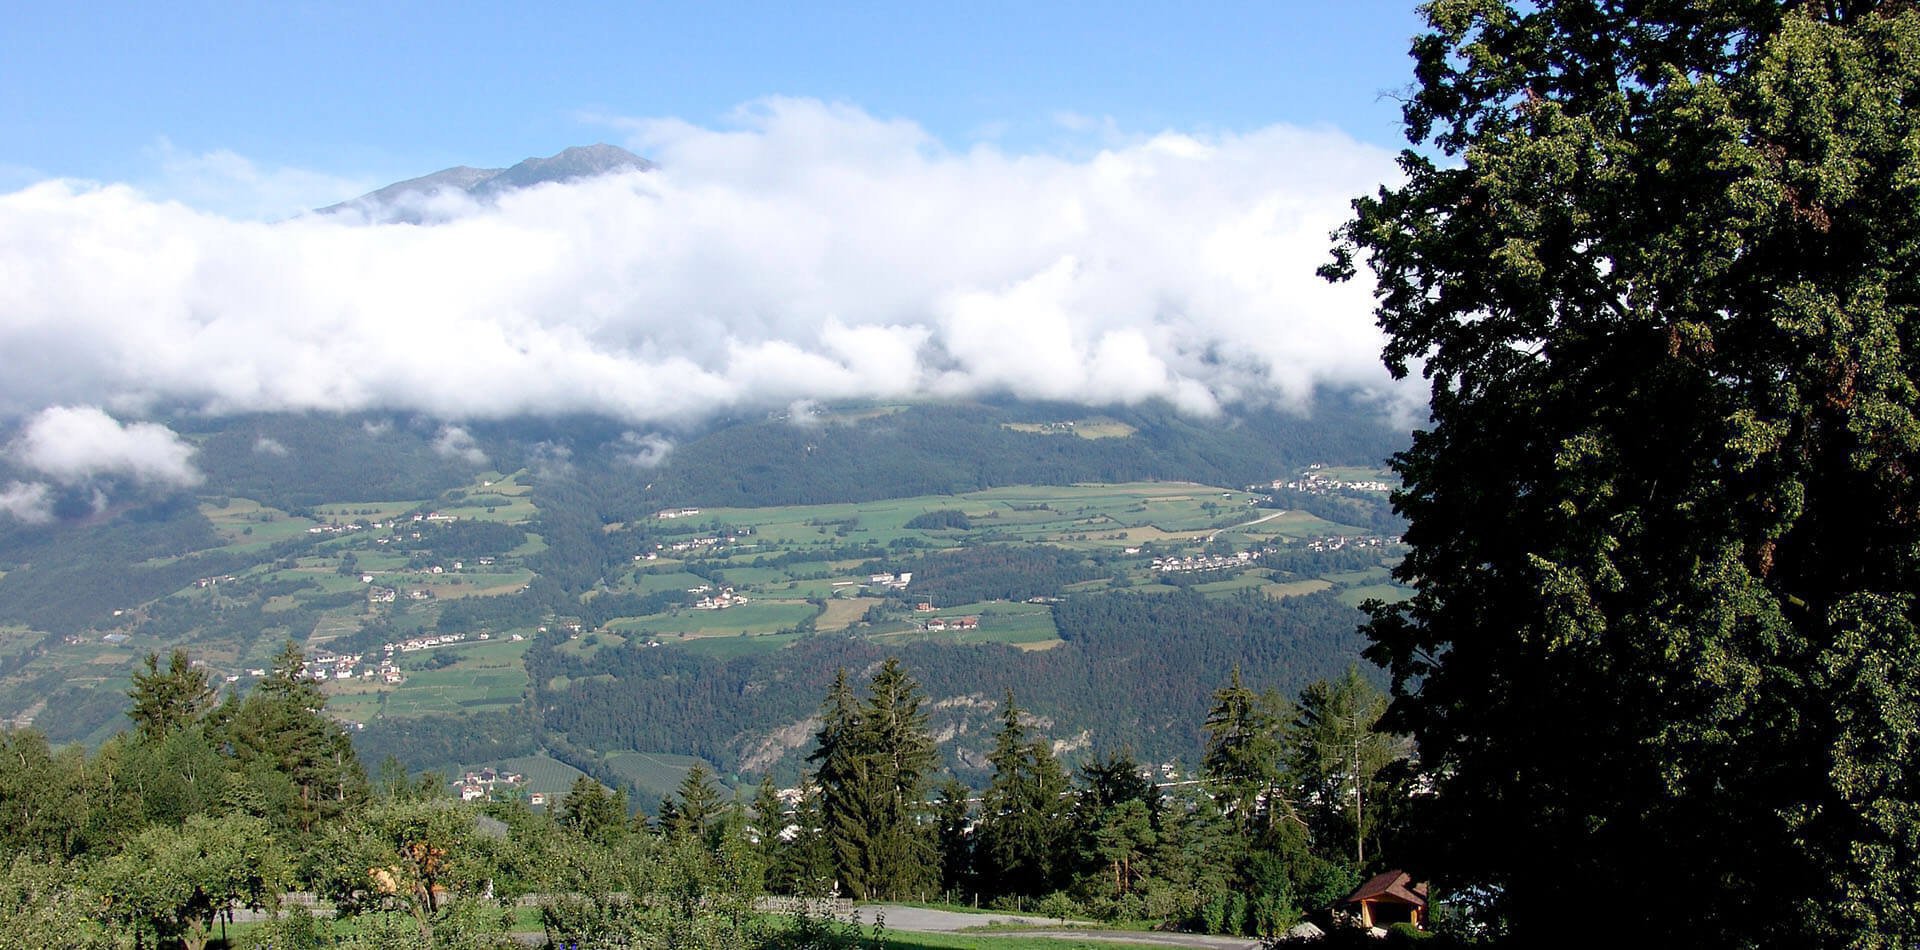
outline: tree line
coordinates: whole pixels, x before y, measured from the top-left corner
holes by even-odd
[[[411,776],[390,758],[370,780],[291,643],[251,693],[224,697],[185,652],[149,657],[129,689],[131,726],[96,751],[53,747],[31,729],[0,733],[0,944],[89,947],[507,947],[513,901],[533,897],[552,946],[830,946],[855,942],[858,929],[816,918],[776,919],[751,911],[760,894],[949,900],[1116,920],[1161,921],[1221,933],[1272,934],[1333,901],[1384,860],[1380,832],[1395,810],[1390,766],[1399,745],[1373,729],[1385,699],[1356,673],[1313,684],[1294,701],[1244,685],[1236,671],[1213,695],[1204,759],[1171,779],[1122,750],[1098,755],[1070,770],[1009,691],[1001,705],[987,780],[976,790],[945,773],[925,714],[926,694],[898,659],[882,661],[860,690],[842,669],[827,688],[805,778],[784,796],[767,776],[749,800],[731,796],[699,765],[651,816],[630,808],[625,795],[584,776],[546,813],[517,802],[459,803],[436,774]],[[310,890],[333,904],[339,919],[317,918],[286,895]],[[237,908],[265,911],[268,922],[220,937]]]

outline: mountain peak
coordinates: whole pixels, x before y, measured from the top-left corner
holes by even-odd
[[[632,170],[653,170],[656,164],[614,145],[600,143],[570,147],[550,157],[531,157],[505,169],[456,166],[413,179],[397,182],[351,200],[318,209],[322,215],[354,210],[377,219],[421,223],[424,217],[416,202],[440,192],[459,191],[484,201],[510,191],[547,183],[561,183]]]

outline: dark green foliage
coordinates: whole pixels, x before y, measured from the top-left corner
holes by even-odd
[[[415,770],[449,770],[473,763],[491,762],[539,752],[532,721],[521,707],[502,711],[472,713],[457,717],[378,718],[351,736],[363,761],[379,761],[389,756],[399,758]]]
[[[157,654],[146,655],[144,671],[136,671],[128,695],[133,703],[128,714],[143,737],[156,740],[175,730],[198,722],[213,705],[217,693],[206,670],[193,667],[187,651],[176,648],[171,654],[166,672],[159,670]]]
[[[921,514],[907,521],[903,526],[910,529],[941,530],[945,529],[968,530],[972,528],[972,522],[963,511],[952,509],[942,509]]]
[[[696,762],[686,773],[673,798],[662,807],[662,826],[670,833],[705,841],[710,830],[716,829],[724,807],[712,774],[704,765]]]
[[[179,498],[130,511],[121,516],[87,524],[59,523],[13,534],[12,543],[0,547],[0,565],[9,571],[0,581],[0,619],[45,630],[74,630],[111,621],[113,610],[135,606],[181,588],[198,577],[237,570],[254,563],[254,559],[215,554],[179,558],[219,544],[209,522],[189,499]],[[156,565],[148,561],[176,557],[180,559]]]
[[[1031,737],[1010,691],[1002,705],[1001,724],[988,759],[994,770],[982,798],[980,822],[975,834],[978,863],[994,871],[980,881],[980,890],[990,894],[1045,894],[1058,888],[1069,869],[1067,780],[1045,739]]]
[[[957,494],[995,486],[1176,479],[1237,486],[1266,480],[1315,460],[1377,464],[1401,438],[1363,398],[1325,391],[1307,418],[1269,409],[1245,410],[1229,421],[1191,419],[1163,404],[1103,408],[1101,413],[1138,430],[1128,438],[1093,439],[1013,431],[1002,423],[1063,420],[1085,415],[1086,407],[1022,404],[922,405],[860,421],[804,427],[774,420],[726,425],[676,447],[663,466],[651,474],[654,498],[681,504],[744,506],[814,504],[933,494]],[[648,501],[635,498],[627,518],[649,514]]]
[[[973,839],[969,829],[972,809],[969,802],[970,790],[950,776],[940,787],[934,813],[936,828],[936,847],[939,855],[940,887],[943,894],[956,894],[973,884]]]
[[[934,845],[920,819],[924,797],[937,757],[921,706],[925,696],[895,658],[888,657],[872,675],[865,700],[856,699],[842,668],[828,693],[816,748],[808,759],[817,766],[813,778],[821,790],[821,810],[826,837],[832,842],[838,879],[849,894],[859,899],[897,899],[921,893],[932,884]]]
[[[325,503],[430,498],[468,481],[474,467],[434,451],[437,426],[416,426],[368,416],[309,413],[228,417],[184,416],[169,421],[170,426],[183,434],[204,435],[197,448],[194,464],[208,476],[203,492],[256,499],[269,506],[291,511]],[[261,449],[265,438],[284,449],[285,454]]]
[[[1065,646],[1031,654],[996,645],[961,647],[932,643],[904,644],[892,649],[838,635],[814,636],[778,652],[722,661],[679,649],[604,648],[589,659],[537,647],[527,655],[550,747],[556,733],[586,747],[645,749],[698,756],[729,772],[740,751],[735,737],[806,717],[837,667],[862,668],[897,654],[937,698],[978,692],[984,682],[1014,689],[1065,736],[1088,728],[1104,743],[1130,746],[1151,762],[1193,756],[1199,748],[1210,689],[1192,671],[1242,666],[1248,677],[1296,691],[1314,678],[1335,676],[1347,668],[1360,641],[1353,627],[1360,615],[1328,593],[1278,601],[1255,595],[1219,600],[1184,593],[1171,595],[1101,595],[1069,598],[1054,608]],[[563,690],[543,685],[564,674],[572,680]],[[384,753],[386,746],[368,744],[369,755]]]
[[[606,843],[624,837],[627,831],[627,803],[624,793],[609,791],[606,787],[586,776],[579,776],[560,803],[558,811],[560,823],[586,839]]]
[[[243,699],[228,699],[209,719],[209,737],[233,759],[257,792],[279,801],[272,816],[300,834],[313,833],[317,827],[342,816],[368,799],[371,790],[350,740],[337,724],[321,714],[327,699],[304,673],[304,656],[290,641],[265,678]]]
[[[1407,102],[1406,182],[1359,201],[1329,274],[1344,275],[1364,255],[1375,273],[1388,367],[1406,374],[1418,360],[1432,387],[1431,424],[1395,462],[1412,551],[1398,572],[1418,593],[1402,605],[1373,607],[1371,656],[1393,669],[1396,697],[1388,722],[1415,735],[1432,796],[1418,800],[1419,860],[1445,884],[1482,888],[1526,944],[1558,941],[1570,907],[1607,907],[1611,928],[1651,944],[1894,947],[1920,942],[1920,771],[1920,635],[1915,628],[1920,498],[1920,188],[1920,11],[1907,3],[1537,3],[1443,0],[1426,8],[1430,29],[1413,44],[1418,85]]]

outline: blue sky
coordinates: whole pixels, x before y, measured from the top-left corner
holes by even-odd
[[[1334,126],[1365,142],[1397,147],[1397,105],[1379,94],[1407,85],[1406,45],[1418,22],[1409,2],[810,4],[422,4],[403,1],[378,4],[211,2],[12,5],[0,49],[0,162],[14,186],[37,176],[142,181],[168,153],[233,152],[262,165],[295,167],[356,180],[390,180],[454,164],[501,165],[573,144],[622,137],[604,118],[676,117],[700,125],[722,124],[733,107],[769,95],[849,103],[876,116],[914,121],[950,148],[988,142],[1016,152],[1071,150],[1103,135],[1250,130],[1276,123]]]

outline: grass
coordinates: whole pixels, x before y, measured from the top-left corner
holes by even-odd
[[[555,795],[563,795],[570,790],[576,779],[586,775],[578,769],[545,755],[536,754],[495,761],[473,763],[467,766],[467,771],[492,766],[504,771],[522,773],[525,777],[524,789],[529,792],[544,792]]]
[[[683,609],[672,613],[634,619],[620,619],[607,624],[610,628],[629,633],[668,634],[691,637],[769,634],[788,630],[819,612],[813,605],[803,602],[751,601],[745,604],[720,610]]]
[[[816,620],[816,629],[824,632],[842,630],[862,618],[872,606],[885,602],[879,598],[854,597],[829,599],[824,611]]]
[[[1398,602],[1411,596],[1411,591],[1392,584],[1377,584],[1345,588],[1337,595],[1341,601],[1351,606],[1356,606],[1369,599],[1377,599],[1388,602]]]
[[[675,792],[689,770],[697,763],[707,766],[712,772],[711,764],[693,756],[640,752],[622,752],[607,756],[606,763],[613,771],[639,788],[664,797]]]
[[[1003,423],[1002,428],[1021,432],[1052,435],[1075,435],[1081,438],[1092,440],[1107,438],[1124,438],[1134,435],[1137,431],[1134,427],[1111,419],[1095,418],[1060,422],[1036,423]]]
[[[530,682],[521,660],[532,641],[513,642],[499,639],[476,641],[399,655],[397,662],[407,679],[396,687],[373,681],[328,682],[329,710],[344,718],[364,722],[377,717],[400,717],[496,710],[519,703]],[[442,654],[457,657],[452,665],[435,670],[423,666]]]

